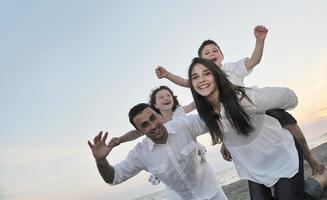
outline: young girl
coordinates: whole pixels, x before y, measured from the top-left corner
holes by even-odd
[[[194,110],[195,106],[194,102],[190,103],[191,104],[185,106],[181,106],[178,101],[172,90],[166,86],[160,86],[152,91],[150,95],[149,105],[153,107],[155,111],[159,113],[164,123],[165,123],[177,117],[181,117]],[[120,137],[112,138],[109,144],[114,147],[122,143],[134,140],[144,135],[136,130],[132,130]],[[172,190],[166,186],[166,194],[168,199],[180,199],[180,196]],[[199,143],[197,143],[198,152],[202,159],[205,159],[205,155],[206,151],[205,147]],[[149,181],[150,182],[155,185],[161,182],[154,176],[150,174]]]
[[[205,122],[210,132],[214,144],[222,141],[226,146],[230,153],[239,176],[243,179],[249,180],[249,186],[251,199],[272,199],[270,187],[274,186],[276,190],[276,197],[279,199],[304,199],[304,183],[302,155],[298,153],[292,135],[288,133],[288,130],[282,128],[277,120],[265,114],[266,110],[275,108],[288,109],[295,107],[297,103],[297,98],[293,91],[286,88],[264,88],[260,89],[256,88],[251,89],[233,85],[227,78],[223,71],[211,61],[200,58],[195,58],[190,66],[188,74],[192,93],[196,107],[200,116]]]

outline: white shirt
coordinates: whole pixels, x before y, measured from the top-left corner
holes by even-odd
[[[229,80],[234,84],[240,86],[244,86],[244,77],[248,75],[253,71],[251,70],[247,70],[246,66],[245,65],[245,61],[249,58],[244,58],[236,62],[230,63],[226,63],[221,66],[221,68],[227,75]]]
[[[168,138],[166,144],[155,144],[152,140],[147,137],[140,142],[131,150],[126,159],[122,161],[114,166],[115,174],[113,184],[118,184],[134,176],[142,170],[146,170],[160,179],[164,183],[179,194],[185,199],[209,199],[221,192],[222,199],[227,199],[217,185],[212,169],[207,162],[201,162],[201,158],[198,154],[196,142],[196,137],[207,132],[208,131],[204,122],[200,119],[198,115],[188,115],[169,121],[164,125],[168,132]]]
[[[179,106],[181,105],[175,107],[177,108],[173,111],[172,118],[173,119],[180,117],[182,117],[186,115],[185,111],[183,107],[184,106]]]
[[[224,133],[224,142],[231,155],[237,171],[241,178],[253,181],[265,185],[269,187],[275,184],[281,177],[292,178],[298,171],[299,162],[297,152],[292,135],[286,129],[282,128],[279,122],[276,119],[264,114],[266,110],[276,108],[287,109],[295,107],[297,104],[297,98],[295,94],[292,90],[285,88],[270,88],[269,87],[260,89],[256,88],[246,89],[246,93],[256,106],[253,105],[243,98],[241,104],[246,108],[252,119],[252,123],[255,129],[255,131],[246,136],[236,133],[227,119],[223,109],[221,111]]]
[[[174,190],[170,189],[166,184],[166,193],[167,199],[172,200],[183,200],[183,196],[182,198],[178,193],[177,194]],[[175,110],[174,110],[172,115],[172,119],[175,119],[179,117],[184,117],[186,114],[184,109],[183,106],[178,105]],[[200,155],[202,160],[201,162],[203,162],[206,160],[205,155],[206,151],[206,147],[203,145],[197,142],[196,144],[199,152],[198,154]],[[211,167],[206,167],[205,170],[211,170]],[[211,174],[211,172],[207,172],[204,174]]]

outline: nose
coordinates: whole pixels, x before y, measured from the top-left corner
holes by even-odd
[[[156,124],[155,122],[150,122],[150,126],[151,130],[155,129],[157,125]]]
[[[199,76],[199,80],[198,78],[200,84],[201,83],[205,81],[203,80],[205,80],[203,76]]]

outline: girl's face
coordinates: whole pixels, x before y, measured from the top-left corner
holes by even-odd
[[[223,55],[220,50],[216,45],[212,44],[207,44],[203,49],[201,54],[201,58],[207,59],[213,61],[217,66],[221,66],[222,61],[223,59]]]
[[[205,67],[201,64],[197,63],[199,64],[195,64],[192,70],[192,76],[191,74],[192,84],[196,92],[200,95],[205,97],[209,97],[215,93],[218,92],[213,74]]]
[[[165,89],[161,89],[163,90],[158,91],[155,96],[155,107],[158,109],[163,111],[168,110],[172,110],[172,108],[174,104],[173,98],[171,94],[168,90]]]

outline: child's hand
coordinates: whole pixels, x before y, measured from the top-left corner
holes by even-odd
[[[114,147],[118,146],[120,144],[119,137],[113,137],[110,141],[108,145],[113,148]]]
[[[228,150],[224,144],[225,143],[222,143],[220,151],[224,160],[228,161],[232,161],[232,158]]]
[[[164,67],[158,66],[155,70],[156,74],[159,79],[166,78],[167,77],[169,73]]]
[[[259,25],[255,27],[254,30],[254,34],[256,38],[257,39],[262,41],[265,40],[266,36],[268,32],[268,30],[265,26],[261,25]]]

